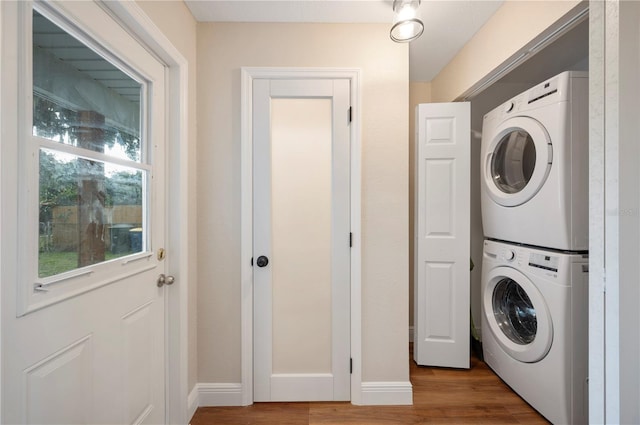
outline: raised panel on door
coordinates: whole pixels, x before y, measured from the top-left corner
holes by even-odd
[[[427,159],[424,164],[424,179],[423,183],[424,193],[422,201],[424,206],[424,213],[421,217],[422,223],[421,227],[425,233],[423,237],[426,239],[431,238],[455,238],[455,227],[454,229],[455,217],[455,200],[452,195],[455,190],[455,160],[451,159]],[[437,181],[437,184],[428,184],[432,181]]]
[[[154,409],[153,387],[164,383],[154,375],[163,364],[159,361],[162,357],[153,352],[154,347],[158,347],[157,339],[162,337],[158,332],[157,325],[153,321],[155,317],[153,310],[153,302],[148,302],[126,314],[121,320],[123,373],[124,382],[123,387],[125,392],[123,396],[125,405],[124,414],[125,423],[142,423],[144,418]]]
[[[93,397],[93,383],[91,370],[95,367],[91,334],[57,351],[47,358],[28,368],[24,372],[26,407],[26,423],[31,424],[55,423],[62,424],[85,424],[91,421]]]
[[[453,292],[454,286],[454,272],[452,263],[427,262],[425,265],[425,279],[432,283],[427,288],[424,294],[424,302],[427,308],[422,311],[423,315],[420,322],[424,324],[424,340],[437,342],[450,341],[454,341],[455,315],[455,296]]]
[[[449,104],[422,104],[416,108],[418,136],[416,159],[416,194],[415,281],[414,360],[422,365],[469,368],[469,267],[470,245],[469,156],[470,148],[469,103],[454,103]]]

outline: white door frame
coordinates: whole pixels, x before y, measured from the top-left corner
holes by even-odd
[[[2,377],[2,350],[0,350],[0,421],[2,417]],[[2,315],[3,317],[2,308],[2,291],[0,287],[0,345],[2,341]],[[5,52],[3,46],[4,41],[3,36],[4,31],[0,27],[0,61]],[[0,256],[0,280],[4,276],[2,256]],[[0,4],[0,23],[4,22],[3,12],[4,8]],[[3,187],[2,172],[0,172],[0,200],[2,196],[2,192],[1,188]],[[4,114],[0,111],[0,128],[3,128],[4,124],[2,119]],[[3,85],[0,79],[0,99],[2,99],[3,92],[2,89]],[[0,216],[0,235],[3,232],[2,225],[3,220]],[[0,247],[0,255],[2,252]]]
[[[188,383],[188,356],[187,299],[190,273],[187,263],[189,257],[188,228],[188,161],[189,138],[187,121],[188,69],[188,62],[155,25],[136,3],[123,0],[110,2],[96,0],[99,6],[108,12],[132,35],[148,48],[167,68],[167,133],[168,143],[167,168],[168,172],[167,203],[167,218],[168,232],[167,236],[168,270],[177,277],[176,284],[168,290],[165,299],[167,315],[165,324],[166,344],[166,423],[187,423],[189,419],[187,411]],[[51,3],[49,7],[61,7],[55,3]],[[7,266],[0,261],[0,270]],[[0,18],[2,18],[2,7],[0,7]],[[0,415],[3,408],[0,403]]]
[[[353,244],[351,253],[351,353],[353,364],[351,379],[351,403],[361,404],[361,383],[362,379],[361,364],[361,149],[360,121],[361,71],[357,69],[331,68],[270,68],[242,67],[241,72],[241,357],[242,405],[249,405],[253,403],[253,268],[250,263],[253,253],[253,170],[252,87],[254,79],[349,79],[351,84],[352,123],[350,128],[351,150],[350,174],[351,178],[350,190],[351,194],[351,231],[353,235]]]

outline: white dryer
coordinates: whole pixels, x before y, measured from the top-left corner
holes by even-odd
[[[533,407],[554,424],[588,424],[588,390],[587,385],[588,363],[588,259],[586,255],[563,253],[486,240],[484,246],[481,293],[482,299],[482,335],[484,360],[505,382]]]
[[[489,238],[569,251],[588,251],[588,77],[586,72],[574,72],[569,71],[558,75],[509,100],[484,116],[481,149],[481,205],[484,235]]]

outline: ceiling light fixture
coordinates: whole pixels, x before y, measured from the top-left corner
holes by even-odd
[[[419,37],[424,32],[424,26],[422,21],[417,16],[417,8],[420,6],[421,0],[394,0],[393,4],[394,18],[394,23],[390,31],[390,36],[393,41],[398,42],[409,42]]]

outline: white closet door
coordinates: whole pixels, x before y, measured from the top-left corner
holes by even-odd
[[[345,79],[302,79],[278,80],[256,79],[253,86],[253,128],[254,260],[254,401],[327,401],[350,400],[350,236],[349,159],[350,148],[348,115],[350,90],[349,81]]]
[[[418,364],[445,367],[469,368],[470,317],[470,276],[469,269],[470,247],[470,105],[467,101],[457,103],[423,104],[417,106],[416,113],[417,142],[415,194],[416,198],[415,229],[415,282],[414,359]]]

